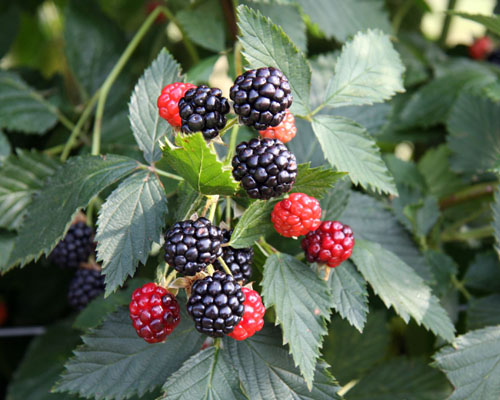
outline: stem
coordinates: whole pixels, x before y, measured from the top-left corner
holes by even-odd
[[[440,208],[443,209],[480,197],[492,194],[494,190],[494,186],[499,183],[495,181],[496,182],[491,182],[481,183],[468,187],[440,201]]]
[[[457,2],[457,0],[448,0],[447,10],[448,12],[446,13],[440,37],[439,37],[438,41],[443,47],[446,43],[446,42],[451,24],[451,23],[453,16],[449,11],[451,11],[455,9]]]
[[[489,237],[495,232],[492,226],[484,226],[482,227],[473,229],[463,232],[455,232],[446,234],[444,231],[441,235],[441,239],[443,242],[458,241],[465,241],[475,239],[481,239]]]
[[[220,264],[221,264],[223,268],[226,273],[227,274],[232,276],[232,273],[222,257],[218,257],[218,260]]]
[[[221,0],[221,4],[226,22],[226,25],[228,26],[233,42],[237,39],[238,30],[234,8],[233,0]]]
[[[213,266],[214,265],[210,264],[206,267],[206,272],[211,276],[213,275],[215,271]]]
[[[413,4],[414,0],[408,0],[403,4],[402,4],[396,12],[393,18],[392,24],[394,33],[396,36],[398,32],[402,22],[405,17]]]
[[[225,214],[226,224],[229,226],[227,227],[231,227],[231,204],[232,200],[230,196],[226,196],[226,205]]]
[[[451,235],[464,225],[469,222],[479,217],[488,210],[490,209],[490,205],[486,203],[486,205],[480,208],[476,211],[472,213],[457,221],[445,229],[442,233],[444,236]]]
[[[142,164],[139,167],[140,169],[149,170],[152,172],[165,177],[176,180],[180,181],[184,181],[184,178],[178,175],[161,170],[153,166],[150,166]]]
[[[257,246],[266,257],[267,259],[270,255],[258,241],[254,243],[257,245]]]
[[[463,283],[463,282],[458,280],[455,275],[452,275],[451,277],[451,281],[454,287],[464,296],[467,301],[470,301],[472,298],[472,296],[465,287]]]
[[[58,109],[56,109],[56,112],[59,120],[67,129],[72,130],[73,130],[75,126],[72,121],[71,121]]]
[[[261,237],[258,242],[266,251],[267,253],[272,254],[278,253],[278,251],[272,246],[265,241],[263,237]]]
[[[211,202],[210,210],[209,212],[208,219],[212,222],[213,222],[218,201],[219,197],[219,195],[213,195],[215,196],[210,196],[209,202]]]
[[[324,277],[324,281],[327,282],[328,282],[329,278],[332,268],[331,268],[327,266],[325,266]]]
[[[174,270],[166,277],[164,286],[165,286],[166,289],[170,283],[176,278],[177,272],[178,271]]]
[[[226,157],[226,161],[230,161],[234,155],[237,139],[239,129],[239,125],[235,125],[232,130],[230,138],[228,151]]]
[[[100,91],[98,90],[93,96],[90,100],[82,113],[64,147],[60,160],[65,163],[80,133],[82,127],[84,123],[88,120],[97,101],[98,100]]]
[[[237,117],[228,121],[226,125],[219,133],[220,137],[223,137],[227,132],[230,129],[238,122],[238,118]]]
[[[65,145],[61,144],[60,144],[44,150],[43,153],[49,155],[54,155],[58,154],[63,151],[63,149]]]
[[[242,69],[242,57],[241,53],[242,49],[242,45],[238,40],[236,43],[234,52],[235,52],[234,56],[235,60],[235,71],[237,76],[241,75],[243,70]]]

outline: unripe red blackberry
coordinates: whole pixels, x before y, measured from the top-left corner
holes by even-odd
[[[228,336],[240,341],[252,336],[257,332],[261,330],[264,324],[264,320],[263,318],[266,310],[262,302],[261,296],[255,291],[247,287],[243,287],[242,290],[245,296],[244,306],[246,307],[242,318],[240,322]]]
[[[49,256],[49,260],[60,267],[77,268],[82,263],[87,261],[93,249],[93,232],[91,228],[83,222],[79,221],[71,226],[63,240],[59,242],[52,252]]]
[[[280,70],[272,67],[264,67],[258,69],[250,70],[237,77],[233,85],[230,90],[230,97],[234,102],[233,106],[235,113],[239,115],[240,122],[248,126],[252,126],[258,130],[264,130],[269,127],[279,125],[284,119],[286,110],[292,105],[292,100],[291,89],[288,80]]]
[[[188,220],[175,223],[165,234],[165,261],[179,272],[185,275],[194,275],[205,268],[208,264],[212,264],[222,253],[221,243],[222,241],[222,233],[221,229],[211,224],[209,220],[203,217],[199,217],[196,221]]]
[[[314,198],[302,193],[292,193],[288,198],[281,201],[276,204],[271,215],[271,220],[277,232],[281,235],[287,237],[296,237],[304,235],[311,231],[317,229],[321,222],[321,208],[319,202]]]
[[[221,337],[232,332],[243,316],[245,308],[244,306],[245,296],[240,286],[232,276],[216,271],[212,276],[208,276],[203,279],[195,281],[191,290],[191,296],[188,301],[187,310],[194,320],[196,329],[200,332],[213,337]]]
[[[223,251],[222,257],[236,281],[241,282],[244,284],[249,281],[252,273],[252,267],[254,251],[252,247],[237,249],[230,246],[222,247]],[[227,243],[230,241],[232,230],[230,231],[223,229],[223,239],[222,243]],[[223,267],[217,259],[213,264],[213,265],[216,270],[224,271]]]
[[[326,264],[330,267],[336,267],[351,256],[353,247],[355,243],[352,231],[350,227],[337,221],[323,221],[317,230],[308,233],[301,243],[303,250],[304,248],[306,258],[308,262],[314,262]]]
[[[180,321],[180,308],[175,296],[162,287],[151,282],[144,285],[133,292],[131,301],[129,307],[129,314],[137,334],[149,343],[156,343],[164,341],[167,336],[173,331]]]
[[[68,301],[71,307],[77,310],[81,310],[92,300],[104,292],[105,288],[104,277],[99,270],[84,268],[80,268],[76,270],[75,275],[70,283],[68,293]]]
[[[178,105],[180,100],[189,89],[196,88],[193,84],[181,82],[176,82],[165,86],[157,100],[157,104],[160,116],[168,122],[172,127],[181,127],[181,118],[179,115],[179,109]]]
[[[236,153],[232,161],[233,171],[233,175],[236,180],[241,182],[243,187],[251,198],[268,200],[272,197],[277,197],[291,190],[297,176],[297,165],[295,156],[286,147],[283,143],[276,139],[262,139],[254,138],[247,142],[242,142],[236,148]]]
[[[283,120],[280,124],[275,127],[269,127],[264,130],[260,130],[259,133],[263,138],[276,139],[280,140],[281,142],[286,143],[293,139],[297,133],[297,129],[295,125],[295,120],[293,115],[287,110],[285,116]]]

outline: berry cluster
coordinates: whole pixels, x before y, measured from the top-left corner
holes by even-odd
[[[70,306],[76,310],[81,310],[93,299],[97,297],[105,291],[104,277],[99,269],[80,268],[76,271],[75,275],[70,283],[68,293],[68,299]]]

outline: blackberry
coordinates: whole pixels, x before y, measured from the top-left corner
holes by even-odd
[[[226,120],[225,116],[229,111],[229,104],[226,98],[222,97],[222,91],[217,88],[210,88],[205,85],[187,90],[178,103],[179,113],[182,122],[181,129],[185,134],[190,134],[201,131],[206,140],[215,138],[220,130],[226,125]]]
[[[221,247],[222,235],[221,229],[212,225],[208,219],[201,217],[194,221],[188,220],[175,223],[165,234],[165,261],[179,272],[185,275],[194,275],[203,269],[209,264],[213,264],[217,257],[221,256],[223,251]]]
[[[290,191],[297,177],[297,165],[295,156],[289,151],[283,143],[276,139],[259,139],[255,138],[247,142],[242,142],[236,148],[236,153],[232,161],[234,179],[241,182],[243,187],[251,198],[260,199],[268,199],[279,196]]]
[[[500,66],[500,49],[498,49],[494,51],[487,57],[487,59],[489,62]]]
[[[93,249],[93,241],[92,239],[93,233],[92,229],[83,222],[79,221],[71,226],[63,240],[59,242],[50,255],[48,260],[61,267],[77,268],[81,263],[87,261]]]
[[[285,117],[286,110],[292,105],[292,100],[291,89],[288,80],[280,70],[272,67],[265,67],[254,70],[250,70],[237,77],[233,85],[230,90],[230,97],[234,102],[233,106],[235,113],[239,115],[240,122],[248,126],[252,126],[259,131],[264,130],[269,127],[274,127],[279,125]]]
[[[223,252],[222,257],[224,261],[229,268],[235,280],[244,284],[248,282],[252,273],[251,264],[252,266],[254,252],[252,247],[239,249],[236,249],[230,246],[223,247]],[[226,243],[230,241],[232,231],[223,230],[223,238],[222,243]],[[217,259],[213,265],[216,270],[224,271],[223,267]]]
[[[78,268],[75,275],[70,283],[68,293],[68,300],[71,307],[77,310],[81,310],[93,299],[103,293],[105,288],[104,277],[99,270],[83,268]]]
[[[196,329],[200,332],[213,337],[221,337],[232,332],[241,319],[245,311],[244,300],[245,302],[245,296],[240,286],[232,276],[216,271],[213,275],[197,281],[192,285],[192,293],[187,304],[187,310],[194,320]]]

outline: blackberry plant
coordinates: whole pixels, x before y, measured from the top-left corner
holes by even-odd
[[[222,1],[44,1],[3,2],[0,8],[0,333],[6,351],[0,352],[0,395],[12,400],[63,398],[111,399],[416,399],[497,400],[500,386],[500,263],[497,249],[500,245],[500,93],[498,59],[500,44],[499,15],[466,14],[460,2],[450,1],[440,37],[433,41],[421,19],[432,12],[431,1],[364,0]],[[463,19],[473,20],[483,32],[457,45],[454,30]],[[31,341],[8,336],[35,336]]]

